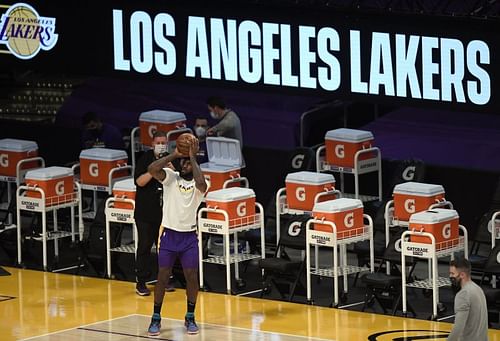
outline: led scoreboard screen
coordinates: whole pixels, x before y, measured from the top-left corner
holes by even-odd
[[[242,89],[272,91],[291,94],[323,95],[332,98],[410,105],[419,105],[496,113],[500,112],[498,96],[493,90],[498,83],[498,59],[499,37],[494,34],[498,23],[485,19],[460,18],[394,14],[358,13],[329,9],[322,10],[296,7],[274,7],[262,4],[243,5],[232,2],[193,2],[188,6],[186,2],[130,1],[102,1],[95,5],[77,2],[27,2],[0,5],[0,69],[24,69],[46,72],[174,81],[204,85],[238,87]]]

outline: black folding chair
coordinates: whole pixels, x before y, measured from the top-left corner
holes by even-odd
[[[288,294],[288,301],[292,301],[294,295],[300,292],[305,293],[305,286],[303,282],[305,273],[306,257],[305,251],[306,247],[306,221],[310,218],[307,214],[291,218],[288,223],[281,225],[280,238],[275,253],[273,257],[263,259],[259,261],[259,268],[264,271],[262,292],[261,297],[265,294],[270,293],[273,286],[280,292],[281,299],[285,299]]]
[[[398,266],[401,266],[401,261],[400,242],[403,231],[402,228],[392,236],[387,247],[384,252],[383,256],[380,260],[380,264],[376,273],[368,273],[361,277],[362,282],[367,285],[367,291],[362,311],[376,302],[381,306],[384,314],[387,314],[387,310],[390,309],[391,314],[395,315],[398,309],[402,310],[402,277]],[[416,263],[411,257],[406,257],[406,263],[410,268],[407,279],[408,283],[412,280],[412,276]],[[386,274],[385,265],[387,261],[391,263],[391,269],[390,274]],[[412,307],[408,304],[408,309],[415,317],[416,314]]]

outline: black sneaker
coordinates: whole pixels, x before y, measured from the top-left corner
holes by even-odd
[[[150,291],[145,284],[146,283],[138,282],[136,285],[136,293],[140,296],[149,296],[151,292]]]

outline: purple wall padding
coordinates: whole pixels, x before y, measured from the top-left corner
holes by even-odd
[[[434,110],[410,108],[400,108],[365,126],[360,129],[372,131],[376,141],[376,145],[381,149],[382,157],[386,159],[396,159],[419,158],[429,164],[496,171],[500,170],[500,116],[474,113],[458,112],[451,112]]]
[[[67,99],[57,115],[56,123],[61,126],[68,127],[81,127],[81,117],[87,111],[94,111],[102,117],[103,121],[111,123],[120,128],[132,128],[138,125],[138,118],[141,112],[156,109],[172,110],[185,113],[188,119],[188,124],[191,125],[197,116],[209,117],[206,100],[211,95],[222,96],[226,101],[228,106],[237,112],[241,119],[244,137],[244,145],[255,147],[290,149],[298,145],[298,131],[301,114],[322,99],[318,98],[284,95],[273,93],[244,91],[237,89],[224,89],[209,87],[178,85],[171,82],[143,81],[135,80],[122,80],[106,78],[90,78],[82,85],[74,90],[71,96]]]

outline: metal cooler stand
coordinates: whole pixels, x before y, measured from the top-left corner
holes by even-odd
[[[345,299],[348,292],[348,275],[366,271],[374,272],[373,226],[373,222],[370,216],[364,214],[363,216],[369,223],[363,227],[351,229],[337,233],[335,223],[327,220],[311,219],[307,222],[306,237],[307,246],[306,251],[307,290],[307,300],[309,304],[313,304],[311,297],[311,275],[329,277],[333,277],[334,281],[334,300],[331,306],[335,307],[339,307],[338,277],[343,275],[343,285],[344,291],[342,295]],[[364,240],[369,240],[370,246],[370,268],[350,265],[347,264],[347,245]],[[311,269],[310,248],[313,244],[317,250],[318,246],[332,248],[333,256],[333,268],[319,268],[316,263],[315,269]],[[310,227],[315,223],[329,225],[333,232],[316,231]],[[340,257],[340,266],[339,263],[339,255]]]
[[[354,168],[332,165],[328,164],[325,159],[325,155],[326,145],[321,145],[316,152],[316,172],[336,172],[340,173],[340,179],[341,191],[345,198],[352,198],[359,199],[365,202],[379,200],[377,201],[382,201],[382,181],[381,158],[381,153],[378,147],[373,147],[357,151],[354,157]],[[378,176],[378,196],[360,194],[359,185],[359,175],[370,173],[372,172],[377,172]],[[354,176],[355,194],[346,194],[344,189],[345,185],[344,178],[344,174],[351,174]],[[377,155],[373,158],[364,160],[360,160],[360,156],[374,152]]]
[[[409,221],[404,221],[394,217],[394,200],[389,200],[386,204],[384,213],[385,229],[385,244],[387,248],[390,238],[390,232],[391,228],[397,227],[397,226],[409,228]],[[428,211],[436,208],[447,208],[452,209],[454,208],[452,202],[445,200],[443,200],[429,206]],[[390,272],[390,262],[386,261],[386,272],[389,276]]]
[[[113,178],[113,174],[118,171],[127,170],[133,175],[133,167],[130,165],[124,165],[116,167],[111,169],[108,175],[108,184],[107,186],[87,184],[81,183],[81,190],[89,190],[93,192],[93,211],[88,212],[84,213],[84,217],[90,219],[94,219],[95,215],[97,211],[98,203],[97,192],[106,192],[111,195],[114,182],[130,177],[131,175],[126,176],[118,178]],[[79,163],[72,166],[74,173],[75,174],[79,173],[75,170],[80,167]]]
[[[255,215],[241,218],[229,219],[228,213],[224,210],[209,207],[200,209],[198,213],[199,265],[199,273],[200,287],[204,289],[203,263],[207,263],[223,265],[226,267],[226,292],[232,295],[231,284],[231,264],[235,264],[235,277],[238,282],[240,280],[239,273],[239,263],[255,259],[265,259],[265,253],[264,211],[260,203],[255,203],[257,210]],[[260,229],[261,243],[261,254],[238,253],[238,233],[253,229]],[[203,244],[202,240],[203,233],[215,234],[223,236],[223,256],[208,256],[208,258],[203,258]],[[224,216],[224,220],[209,219],[203,216],[208,212],[221,214]],[[234,249],[232,254],[230,248],[230,238],[233,234],[234,242]]]
[[[288,214],[301,215],[305,214],[312,215],[312,211],[298,210],[289,208],[286,197],[286,186],[278,190],[276,194],[276,245],[278,245],[280,237],[281,215],[284,214]],[[342,197],[342,193],[337,190],[333,189],[327,191],[321,192],[315,195],[314,203],[317,203],[322,197],[334,195],[338,198]],[[319,262],[319,247],[317,244],[315,247],[315,266],[317,269]],[[277,256],[280,257],[280,255]]]
[[[21,210],[42,213],[42,232],[41,236],[43,259],[43,269],[48,272],[47,259],[47,241],[54,240],[54,251],[56,259],[59,257],[59,249],[58,240],[62,238],[69,237],[75,242],[75,218],[74,207],[78,208],[78,229],[79,240],[82,241],[84,228],[82,216],[81,195],[81,187],[79,183],[74,181],[74,192],[58,197],[52,198],[55,204],[46,207],[46,198],[44,190],[40,188],[32,186],[19,186],[16,192],[17,204],[17,239],[18,257],[17,261],[20,266],[22,263],[22,248],[21,225]],[[63,208],[71,207],[71,232],[63,231],[58,231],[57,220],[57,210]],[[47,224],[46,213],[53,211],[54,231],[47,231]],[[40,193],[40,198],[31,197],[25,196],[28,190]],[[60,271],[67,269],[58,269]]]
[[[22,168],[23,165],[35,161],[39,163],[39,167],[45,167],[45,160],[41,157],[34,157],[21,160],[17,163],[16,168],[16,176],[14,177],[4,175],[0,175],[0,182],[6,182],[7,190],[7,202],[0,203],[0,209],[9,210],[12,202],[12,184],[15,184],[15,188],[19,188],[19,186],[25,182],[25,178],[26,172],[35,168],[25,169]],[[12,213],[8,212],[6,222],[9,228],[15,228],[15,225],[13,225],[12,217]]]
[[[432,320],[437,320],[438,316],[439,287],[447,286],[451,285],[448,276],[444,277],[439,277],[438,272],[438,258],[443,258],[449,256],[453,259],[454,253],[463,251],[466,258],[468,258],[468,236],[466,228],[462,225],[459,225],[459,229],[464,233],[459,238],[443,242],[437,243],[434,236],[431,233],[411,230],[403,232],[401,239],[401,247],[402,249],[401,256],[402,296],[403,304],[403,315],[407,317],[407,287],[423,289],[432,289],[433,295],[433,313],[431,317]],[[406,256],[428,259],[428,279],[415,281],[411,283],[407,283],[406,272]],[[409,241],[411,236],[424,236],[429,238],[430,243],[418,243]]]
[[[134,213],[135,201],[131,199],[116,197],[111,197],[106,200],[105,206],[106,228],[106,251],[107,261],[106,276],[110,279],[112,275],[111,262],[111,252],[133,253],[135,256],[138,244],[137,229],[134,218]],[[132,226],[132,232],[134,244],[133,245],[127,244],[120,245],[111,249],[110,232],[110,222],[128,224]],[[117,208],[113,207],[116,202],[128,203],[132,205],[132,209]]]

